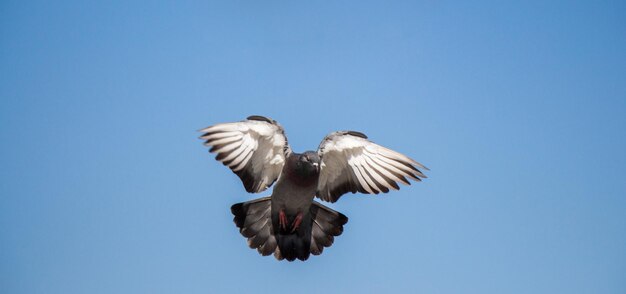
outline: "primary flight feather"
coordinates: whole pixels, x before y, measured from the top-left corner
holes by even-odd
[[[279,260],[306,260],[309,256],[321,254],[324,248],[332,245],[334,238],[343,232],[343,226],[348,220],[346,216],[313,200],[315,196],[323,201],[335,202],[346,193],[378,194],[400,189],[398,183],[410,185],[409,179],[419,181],[426,177],[421,170],[428,170],[425,166],[402,154],[372,142],[364,134],[354,131],[340,131],[331,133],[323,139],[316,152],[293,153],[289,146],[284,130],[277,121],[261,116],[250,116],[244,121],[218,124],[199,130],[204,133],[200,138],[205,140],[205,145],[211,147],[209,151],[217,154],[215,158],[231,169],[242,181],[247,192],[254,193],[262,192],[276,183],[271,196],[236,204],[231,207],[235,223],[244,237],[248,238],[248,245],[263,255],[273,254]]]

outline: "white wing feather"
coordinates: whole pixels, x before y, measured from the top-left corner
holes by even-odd
[[[205,145],[211,147],[210,152],[217,153],[216,159],[220,161],[240,177],[245,187],[248,192],[260,192],[270,187],[279,176],[282,170],[287,155],[291,152],[283,129],[277,122],[268,118],[257,116],[251,116],[246,120],[239,122],[217,124],[200,130],[204,134],[199,138],[205,140]]]
[[[354,193],[359,192],[369,194],[387,193],[390,189],[399,190],[398,182],[409,185],[407,177],[417,181],[427,177],[417,167],[428,170],[425,166],[402,154],[369,141],[366,136],[360,133],[351,131],[333,132],[325,137],[318,149],[318,153],[321,158],[321,166],[320,177],[316,196],[324,201],[336,202],[340,196],[348,192]]]

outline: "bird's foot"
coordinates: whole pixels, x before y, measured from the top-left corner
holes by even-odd
[[[299,212],[295,218],[292,224],[292,228],[291,233],[295,232],[298,228],[302,221],[303,217],[303,213],[301,212]]]
[[[288,223],[286,215],[283,208],[279,212],[279,224],[282,229],[285,230],[287,229],[287,223]]]

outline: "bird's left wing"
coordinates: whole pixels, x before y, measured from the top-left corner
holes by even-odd
[[[327,135],[321,143],[318,149],[318,153],[321,158],[321,165],[320,176],[316,196],[325,201],[335,202],[344,194],[348,192],[354,193],[359,192],[369,194],[387,193],[390,189],[399,190],[398,182],[409,185],[407,177],[417,181],[427,177],[418,168],[429,170],[425,166],[402,154],[369,141],[364,134],[353,131],[339,131]]]
[[[239,122],[217,124],[201,130],[204,134],[199,138],[207,141],[203,144],[212,148],[208,151],[217,153],[216,159],[228,167],[240,177],[246,190],[251,193],[257,193],[263,191],[272,185],[281,173],[286,157],[291,151],[282,126],[272,119],[260,116],[250,116],[246,120]]]

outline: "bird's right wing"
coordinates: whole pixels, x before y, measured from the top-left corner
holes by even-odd
[[[417,181],[427,177],[417,168],[428,169],[414,160],[400,153],[379,145],[368,140],[364,134],[353,131],[340,131],[332,133],[325,137],[318,149],[318,153],[321,158],[321,171],[316,196],[322,200],[335,202],[346,192],[372,194],[387,193],[390,189],[399,190],[398,182],[409,185],[407,177]]]
[[[272,119],[260,116],[250,116],[246,120],[239,122],[217,124],[200,130],[203,134],[200,139],[206,140],[204,144],[212,148],[208,151],[217,153],[216,160],[220,161],[240,177],[246,190],[251,193],[257,193],[263,191],[272,185],[280,175],[287,155],[291,152],[283,127]]]

